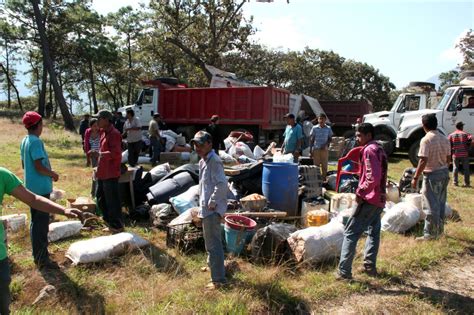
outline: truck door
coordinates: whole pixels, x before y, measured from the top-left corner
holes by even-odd
[[[139,99],[139,101],[137,105],[138,111],[136,115],[140,120],[143,124],[141,125],[146,124],[151,120],[153,109],[154,89],[144,89]]]
[[[420,95],[408,94],[407,93],[403,99],[402,99],[395,115],[394,116],[394,124],[397,129],[398,127],[400,122],[401,114],[406,112],[418,110],[420,109],[421,97]]]
[[[462,104],[462,108],[459,112],[457,110],[456,121],[461,121],[465,124],[464,127],[464,131],[469,132],[467,133],[474,134],[474,88],[470,88],[468,89],[463,89],[462,101],[461,106]]]

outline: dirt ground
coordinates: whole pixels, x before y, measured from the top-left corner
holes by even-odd
[[[333,301],[321,307],[317,312],[336,314],[391,314],[414,313],[440,313],[463,314],[474,314],[474,252],[465,255],[442,263],[434,268],[406,278],[398,284],[390,285],[385,288],[370,290],[364,294],[355,294],[343,300]],[[413,300],[413,304],[406,303]]]

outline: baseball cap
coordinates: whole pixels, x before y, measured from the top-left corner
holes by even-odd
[[[39,122],[42,118],[42,116],[36,112],[32,111],[29,111],[25,113],[22,119],[22,122],[27,129],[33,126]]]
[[[200,131],[195,134],[193,139],[190,142],[191,146],[192,145],[195,143],[199,145],[201,145],[207,142],[212,142],[212,137],[208,132],[202,131]]]
[[[285,118],[295,119],[295,115],[291,113],[287,113],[284,117]]]
[[[219,120],[219,116],[217,115],[212,115],[211,117],[211,121],[214,121]]]
[[[154,119],[156,117],[161,117],[159,113],[154,113],[153,115]]]
[[[104,110],[101,110],[94,115],[92,116],[99,119],[100,118],[108,119],[109,120],[113,120],[113,116],[111,112],[107,110],[103,109]]]

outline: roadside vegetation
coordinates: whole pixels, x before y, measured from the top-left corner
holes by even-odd
[[[152,246],[141,251],[132,252],[124,256],[112,258],[102,263],[82,266],[71,266],[64,255],[69,245],[75,241],[101,235],[101,231],[83,232],[80,237],[50,244],[49,248],[55,260],[64,266],[50,281],[57,287],[57,293],[34,306],[32,304],[39,292],[46,284],[44,278],[34,267],[31,255],[31,246],[27,230],[9,237],[9,254],[13,264],[11,289],[13,294],[12,311],[24,314],[37,313],[167,313],[171,314],[196,313],[290,313],[310,311],[316,312],[323,311],[329,305],[341,305],[350,296],[361,296],[369,299],[375,293],[382,294],[386,288],[403,284],[425,270],[429,270],[453,258],[464,259],[465,255],[471,255],[474,241],[473,190],[454,186],[449,184],[448,202],[461,218],[457,222],[449,221],[446,227],[446,236],[436,242],[416,243],[413,238],[421,233],[422,225],[405,235],[383,233],[379,258],[379,269],[381,277],[374,279],[355,273],[356,281],[350,284],[334,281],[334,273],[337,260],[314,266],[291,266],[253,265],[244,258],[235,258],[238,267],[234,268],[229,288],[216,292],[205,292],[204,287],[208,280],[208,274],[200,271],[205,261],[205,253],[199,253],[185,256],[172,249],[168,249],[165,244],[166,232],[150,229],[145,222],[129,222],[126,230],[135,232],[152,242]],[[90,190],[91,171],[85,167],[79,136],[61,130],[47,121],[43,136],[53,167],[61,176],[55,186],[66,191],[69,197],[86,196]],[[365,313],[385,311],[392,313],[439,313],[449,311],[442,300],[425,298],[416,294],[399,293],[396,303],[370,304],[355,311]],[[25,133],[25,129],[16,119],[0,118],[0,142],[2,146],[0,165],[9,168],[22,178],[22,173],[19,155],[19,144]],[[398,182],[403,170],[410,165],[405,155],[398,155],[390,159],[389,178]],[[28,207],[7,196],[3,204],[3,214],[29,213]],[[354,264],[355,268],[361,263],[359,254]]]

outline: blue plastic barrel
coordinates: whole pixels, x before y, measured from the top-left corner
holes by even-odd
[[[262,186],[262,191],[268,202],[268,206],[272,209],[287,212],[287,216],[296,216],[298,213],[298,165],[294,163],[263,163]]]

